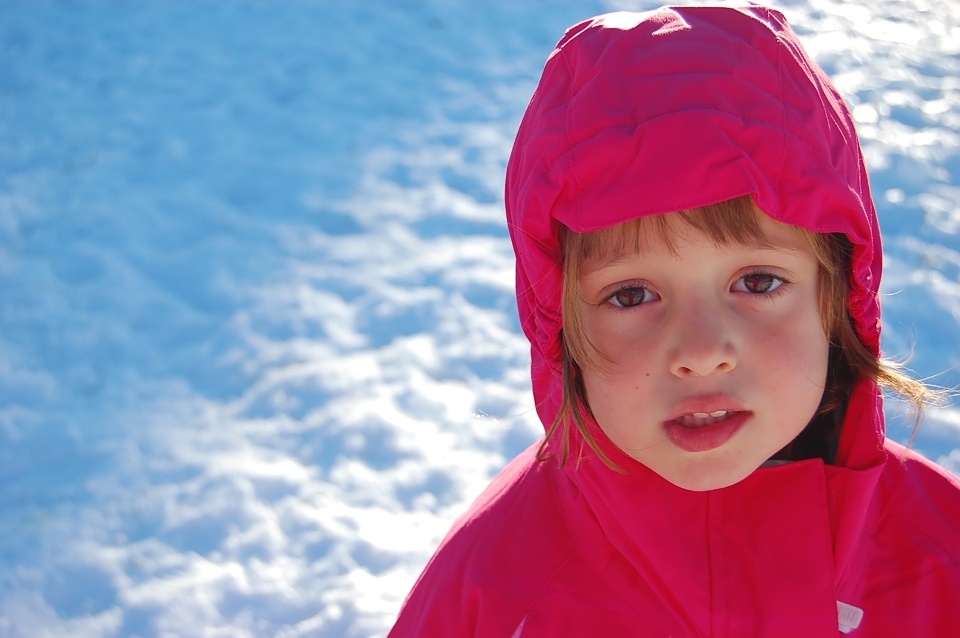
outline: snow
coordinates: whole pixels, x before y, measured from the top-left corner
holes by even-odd
[[[653,8],[651,2],[403,0],[356,2],[39,0],[4,4],[0,16],[0,636],[383,636],[417,575],[450,524],[504,464],[541,434],[529,391],[528,348],[515,315],[512,254],[502,212],[503,172],[516,126],[554,41],[574,22],[608,10]],[[854,109],[885,234],[884,344],[919,376],[948,387],[960,384],[960,9],[948,0],[814,1],[778,3]],[[960,472],[960,410],[948,407],[929,411],[914,447]],[[905,408],[890,402],[891,435],[906,441],[911,420]]]

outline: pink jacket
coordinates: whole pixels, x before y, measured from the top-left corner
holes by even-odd
[[[874,383],[862,381],[853,389],[834,466],[817,459],[760,469],[730,488],[695,493],[677,488],[618,450],[595,426],[598,443],[627,473],[617,474],[589,454],[581,463],[537,462],[533,447],[514,460],[455,524],[406,601],[390,637],[779,636],[836,636],[842,627],[862,636],[960,636],[960,482],[946,471],[885,438],[881,394]],[[638,217],[689,208],[750,194],[771,218],[820,232],[844,232],[854,245],[850,306],[864,344],[879,350],[881,249],[878,223],[853,122],[844,103],[821,70],[806,55],[781,13],[752,5],[746,8],[682,7],[642,14],[614,13],[581,23],[568,30],[551,56],[519,130],[507,174],[507,216],[516,252],[519,312],[532,348],[533,387],[541,421],[551,424],[560,404],[559,348],[561,276],[558,224],[583,232]]]

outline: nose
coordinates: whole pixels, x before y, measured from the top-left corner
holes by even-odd
[[[732,333],[727,326],[721,309],[715,308],[707,308],[700,304],[691,304],[680,310],[673,319],[675,330],[673,336],[674,341],[669,364],[671,373],[678,378],[703,377],[719,372],[730,372],[737,367],[737,353]]]

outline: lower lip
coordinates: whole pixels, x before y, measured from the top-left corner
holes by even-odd
[[[728,442],[741,428],[752,415],[750,411],[742,411],[735,414],[721,421],[708,425],[697,427],[685,427],[674,421],[664,423],[665,430],[668,437],[675,446],[688,452],[702,452],[717,448]]]

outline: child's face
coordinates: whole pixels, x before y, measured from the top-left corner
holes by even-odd
[[[828,343],[818,310],[818,261],[799,229],[761,216],[768,245],[716,245],[708,237],[670,217],[675,252],[654,234],[645,238],[640,250],[622,255],[620,259],[586,269],[580,279],[583,330],[609,363],[583,371],[586,396],[597,422],[610,439],[624,451],[675,485],[694,491],[721,488],[740,481],[795,438],[816,413],[823,394],[828,363]]]

